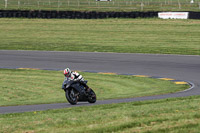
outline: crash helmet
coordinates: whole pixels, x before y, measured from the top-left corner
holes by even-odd
[[[68,68],[67,67],[64,71],[65,78],[66,77],[70,77],[71,75],[71,70]]]

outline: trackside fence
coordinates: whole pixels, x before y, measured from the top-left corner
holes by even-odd
[[[56,11],[65,10],[72,10],[93,11],[147,11],[151,10],[156,11],[198,11],[200,10],[200,0],[111,0],[107,1],[89,0],[0,0],[0,9],[5,10],[58,10]]]

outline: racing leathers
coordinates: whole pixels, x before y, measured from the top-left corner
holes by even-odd
[[[82,75],[79,74],[79,73],[72,71],[70,75],[69,76],[65,76],[65,79],[63,80],[67,80],[69,77],[71,80],[78,81],[86,88],[86,91],[89,91],[89,88],[85,82],[84,84],[84,77],[83,79]]]

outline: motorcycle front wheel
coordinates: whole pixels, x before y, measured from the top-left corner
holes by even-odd
[[[64,94],[66,94],[66,98],[70,104],[74,105],[77,104],[78,98],[78,97],[74,89],[72,88],[65,91],[67,92]]]
[[[96,101],[96,96],[95,92],[91,89],[88,96],[88,102],[91,103],[95,103]]]

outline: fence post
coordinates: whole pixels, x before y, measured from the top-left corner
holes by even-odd
[[[181,4],[179,0],[178,1],[179,9],[181,9]]]
[[[38,6],[38,10],[40,6],[39,4],[41,3],[38,1],[37,0]]]
[[[9,4],[7,2],[9,1],[5,0],[5,8],[7,8],[7,4]]]
[[[59,0],[57,2],[58,4],[57,7],[59,11]]]
[[[200,1],[199,3],[199,10],[200,8]]]
[[[20,1],[18,1],[18,10],[20,7]]]
[[[144,5],[142,1],[141,6],[141,11],[143,11]]]

